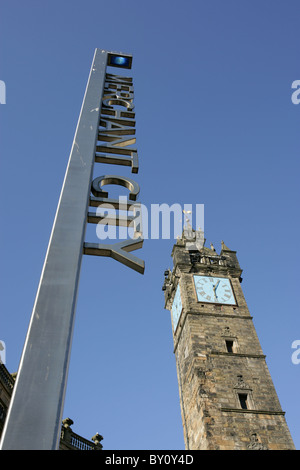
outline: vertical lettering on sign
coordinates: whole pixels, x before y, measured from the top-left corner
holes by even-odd
[[[109,74],[106,74],[106,78],[103,95],[102,106],[102,115],[100,121],[98,139],[99,143],[96,150],[96,162],[130,166],[132,173],[138,173],[138,156],[137,149],[131,146],[136,143],[135,117],[133,99],[134,101],[134,94],[132,78]],[[108,144],[102,144],[102,142],[108,142]]]
[[[133,229],[133,239],[122,241],[108,245],[101,243],[84,243],[84,254],[98,256],[108,256],[143,274],[145,266],[144,261],[129,253],[142,247],[143,241],[141,214],[141,204],[136,202],[140,189],[138,183],[128,177],[116,175],[104,175],[94,179],[91,186],[91,193],[89,205],[97,208],[96,213],[89,211],[87,215],[87,223],[129,227]],[[106,73],[105,82],[102,99],[101,113],[98,132],[98,138],[95,155],[95,163],[110,164],[131,167],[131,172],[137,174],[139,169],[138,150],[133,146],[136,142],[136,137],[134,103],[134,91],[132,78]],[[108,184],[126,187],[129,191],[128,199],[121,197],[117,200],[108,197],[108,193],[101,188]],[[115,210],[127,211],[126,215],[116,214]],[[110,214],[105,214],[101,211],[105,208],[110,209]],[[134,215],[128,215],[129,211]]]

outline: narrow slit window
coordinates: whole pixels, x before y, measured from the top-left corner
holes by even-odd
[[[242,409],[248,409],[248,400],[247,402],[248,397],[247,394],[238,394],[239,399],[240,403]]]
[[[233,340],[226,340],[225,343],[226,341],[226,346],[227,352],[232,353],[234,352],[233,347],[234,343]]]

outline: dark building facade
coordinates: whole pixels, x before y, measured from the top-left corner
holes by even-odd
[[[241,288],[242,272],[235,252],[230,249],[222,242],[222,250],[218,255],[213,246],[206,248],[203,232],[190,230],[177,240],[172,252],[173,270],[166,271],[163,289],[165,294],[165,308],[171,311],[173,334],[184,436],[186,449],[197,450],[291,450],[295,448],[275,389]]]

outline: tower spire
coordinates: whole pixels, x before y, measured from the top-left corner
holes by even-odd
[[[222,251],[231,251],[225,244],[223,240],[222,239],[221,244]]]

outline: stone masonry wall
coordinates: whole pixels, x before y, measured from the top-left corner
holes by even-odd
[[[183,427],[186,449],[195,450],[262,450],[266,449],[275,450],[294,449],[294,445],[274,386],[242,290],[240,280],[241,271],[235,253],[227,249],[229,264],[215,267],[191,264],[189,255],[184,248],[174,246],[173,258],[176,262],[172,274],[174,292],[179,281],[181,294],[182,312],[175,332],[173,332]],[[234,292],[236,305],[224,305],[198,302],[193,277],[195,273],[229,278]],[[166,296],[166,308],[171,309],[174,293],[170,296],[167,291]],[[246,397],[246,405],[242,403],[241,397]],[[232,344],[233,349],[228,349],[228,341]]]

